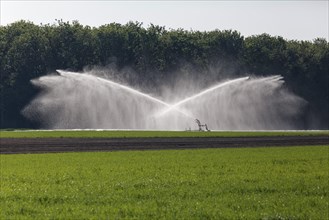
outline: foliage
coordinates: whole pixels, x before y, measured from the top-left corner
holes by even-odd
[[[137,219],[326,219],[328,215],[328,146],[313,146],[309,147],[222,149],[167,151],[135,151],[100,153],[31,154],[19,155],[0,155],[1,162],[0,219],[116,219],[120,218]]]
[[[10,131],[4,130],[0,132],[0,138],[62,138],[66,137],[75,138],[137,138],[160,137],[226,137],[251,137],[274,136],[329,136],[329,131],[273,131],[269,132],[265,131],[239,131],[235,132],[219,131],[206,132],[192,131],[150,131],[118,130],[105,130],[101,131],[89,130],[57,130],[53,131],[49,130],[39,130],[35,131],[31,130],[18,130]]]
[[[0,62],[1,128],[38,127],[22,117],[20,112],[37,92],[31,85],[29,81],[34,78],[50,73],[58,69],[68,69],[79,71],[88,66],[105,66],[114,62],[120,69],[129,67],[136,71],[138,82],[143,88],[144,84],[157,88],[174,73],[185,68],[187,72],[193,69],[193,74],[200,78],[207,79],[209,74],[214,72],[219,79],[226,78],[233,78],[239,75],[248,74],[258,76],[277,74],[283,75],[287,83],[287,87],[309,103],[308,108],[301,120],[302,127],[306,129],[314,128],[319,129],[328,128],[329,97],[328,93],[329,51],[329,43],[324,39],[316,39],[312,42],[304,41],[285,40],[281,37],[275,37],[265,34],[244,38],[239,32],[230,30],[216,30],[207,32],[179,30],[167,30],[163,27],[155,25],[144,28],[140,22],[130,22],[124,25],[112,23],[95,28],[84,26],[75,21],[71,23],[59,20],[55,25],[37,25],[24,21],[16,22],[6,26],[0,26]],[[216,69],[219,62],[223,71]]]

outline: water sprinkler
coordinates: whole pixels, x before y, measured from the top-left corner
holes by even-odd
[[[201,120],[195,119],[195,121],[198,125],[199,129],[199,131],[210,131],[208,128],[207,124],[202,125],[200,121]],[[205,130],[203,130],[203,128],[204,126]]]

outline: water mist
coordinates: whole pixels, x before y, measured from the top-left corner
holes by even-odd
[[[45,76],[32,80],[33,84],[41,89],[40,94],[25,107],[22,112],[28,118],[39,122],[43,128],[56,129],[139,129],[174,130],[197,129],[194,119],[199,119],[203,123],[207,123],[209,128],[213,130],[256,130],[279,129],[297,129],[293,122],[295,117],[299,114],[304,101],[286,90],[282,85],[284,82],[282,76],[274,76],[258,78],[243,77],[219,83],[202,90],[191,91],[187,94],[177,92],[171,95],[172,99],[164,99],[162,93],[155,96],[146,94],[131,87],[94,75],[93,72],[79,73],[63,71],[58,70],[58,74]]]

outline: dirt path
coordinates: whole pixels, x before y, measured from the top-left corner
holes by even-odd
[[[211,148],[257,147],[265,146],[291,146],[314,145],[329,145],[329,136],[298,136],[294,137],[251,137],[217,138],[15,138],[0,138],[0,153],[3,154],[26,153],[39,153],[62,152],[76,152],[99,151],[132,150],[144,150],[175,149]]]

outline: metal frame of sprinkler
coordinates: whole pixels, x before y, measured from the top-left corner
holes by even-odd
[[[203,124],[205,125],[201,124],[200,120],[196,119],[195,120],[195,121],[197,124],[199,128],[199,131],[206,131],[210,132],[210,130],[208,128],[207,124]],[[203,129],[204,126],[205,129]]]

